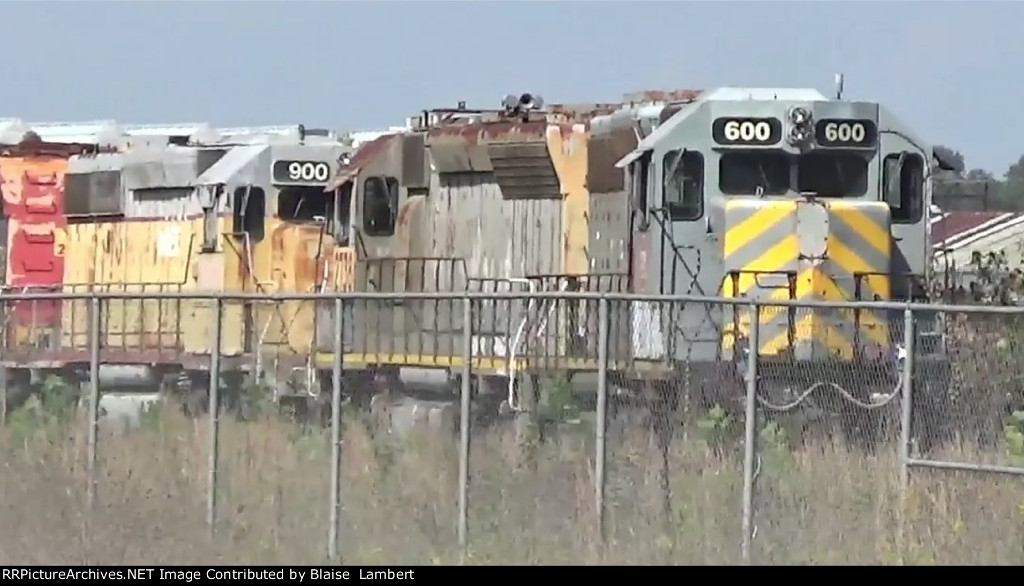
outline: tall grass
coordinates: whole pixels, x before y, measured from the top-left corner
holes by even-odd
[[[61,420],[11,421],[0,435],[3,469],[0,479],[0,564],[175,564],[324,563],[327,528],[330,449],[326,432],[269,417],[251,423],[222,419],[218,531],[211,542],[205,523],[207,421],[189,419],[166,407],[138,430],[127,432],[105,429],[100,437],[97,511],[90,517],[85,510],[85,425],[80,412]],[[670,497],[667,504],[661,480],[662,456],[648,432],[638,426],[616,425],[609,433],[607,543],[599,544],[595,506],[593,440],[589,432],[559,432],[539,442],[527,456],[506,429],[473,429],[470,499],[470,563],[503,564],[727,564],[739,562],[742,466],[736,445],[716,450],[697,437],[677,437],[668,454]],[[831,443],[796,449],[764,436],[757,481],[754,562],[784,564],[1024,564],[1024,486],[1019,479],[914,470],[907,494],[899,493],[894,449],[871,456]],[[345,563],[456,564],[457,441],[431,432],[399,440],[377,433],[354,416],[346,422],[343,453],[343,526],[340,536]],[[990,456],[967,448],[949,458],[983,462]]]

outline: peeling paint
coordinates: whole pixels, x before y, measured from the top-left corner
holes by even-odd
[[[546,138],[552,161],[559,179],[564,200],[564,227],[563,238],[564,272],[568,274],[586,274],[588,270],[587,246],[589,229],[587,219],[589,196],[586,184],[588,154],[587,150],[589,136],[586,130],[578,129],[579,125],[574,125],[572,131],[566,133],[562,127],[552,126],[547,129]]]
[[[67,159],[55,156],[26,154],[25,156],[0,156],[0,191],[2,195],[4,216],[8,218],[5,285],[16,290],[52,289],[60,287],[63,282],[65,265],[60,234],[66,230],[67,222],[64,212],[63,176],[67,165]],[[59,324],[61,303],[56,301],[14,302],[14,344],[51,345],[56,342],[52,328]]]

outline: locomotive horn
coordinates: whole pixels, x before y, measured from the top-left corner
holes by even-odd
[[[534,95],[528,92],[522,94],[519,99],[519,106],[524,109],[533,110],[540,110],[543,106],[543,99],[538,95]]]

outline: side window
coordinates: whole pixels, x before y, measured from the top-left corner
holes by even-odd
[[[202,204],[203,214],[203,239],[201,251],[207,253],[217,252],[219,236],[218,232],[219,228],[218,213],[219,203],[223,197],[223,185],[217,185],[200,187],[202,195],[204,193],[204,199]]]
[[[648,188],[650,180],[651,165],[650,164],[651,156],[649,151],[643,154],[640,158],[631,165],[630,186],[633,204],[633,215],[635,219],[637,229],[641,231],[647,230],[648,226],[649,197]]]
[[[912,224],[917,222],[922,218],[924,203],[924,163],[921,155],[910,153],[894,153],[886,156],[883,162],[883,200],[889,203],[893,223]]]
[[[394,235],[399,199],[399,185],[397,179],[389,176],[374,176],[366,179],[363,186],[363,228],[366,236],[384,237]]]
[[[339,245],[344,246],[348,246],[349,232],[351,221],[351,213],[353,182],[348,180],[335,192],[336,203],[334,207],[335,213],[331,231]]]
[[[249,186],[237,188],[234,192],[232,205],[233,215],[232,233],[239,237],[244,233],[248,233],[251,242],[257,242],[263,239],[264,235],[265,211],[265,193],[263,189],[258,187]]]
[[[702,217],[704,205],[704,159],[700,152],[684,150],[675,150],[667,153],[663,161],[664,176],[663,185],[663,200],[670,219],[674,221],[693,221]]]

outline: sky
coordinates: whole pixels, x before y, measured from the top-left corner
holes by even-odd
[[[1024,75],[1002,72],[1004,66],[1019,70],[1024,62],[1024,2],[636,2],[100,2],[0,2],[7,57],[0,61],[4,92],[0,116],[36,121],[113,119],[125,123],[208,122],[216,126],[292,124],[348,130],[373,130],[399,124],[423,108],[454,106],[461,99],[472,107],[497,108],[503,94],[529,92],[542,95],[547,103],[615,101],[628,92],[646,89],[709,88],[721,86],[813,87],[830,93],[835,72],[845,73],[846,98],[879,101],[933,144],[944,144],[963,152],[968,167],[983,167],[1001,175],[1024,151]]]

